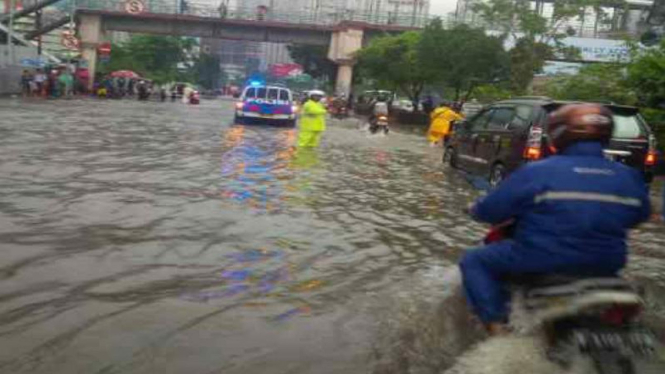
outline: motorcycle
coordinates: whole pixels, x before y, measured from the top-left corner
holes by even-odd
[[[333,107],[331,110],[333,118],[340,119],[344,119],[348,118],[348,110],[347,108],[343,106],[344,107],[336,107],[338,108]]]
[[[601,278],[580,277],[560,274],[514,276],[506,280],[512,296],[513,318],[517,312],[523,329],[528,330],[536,328],[543,334],[547,348],[547,358],[565,368],[574,362],[575,355],[580,354],[589,360],[598,374],[636,374],[635,359],[642,357],[654,356],[658,342],[653,333],[641,324],[640,317],[644,303],[637,290],[627,281],[619,277]],[[486,244],[510,238],[514,229],[514,221],[493,227],[483,240]]]
[[[385,134],[387,135],[389,132],[389,128],[388,117],[384,115],[380,115],[377,117],[372,121],[370,123],[369,129],[370,133],[375,134],[381,131]]]
[[[192,91],[189,96],[189,104],[194,105],[199,105],[200,103],[200,95],[198,91]]]
[[[328,106],[329,111],[333,118],[340,119],[344,119],[348,117],[348,110],[346,100],[341,98],[335,98]]]

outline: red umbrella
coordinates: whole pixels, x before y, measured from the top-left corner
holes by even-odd
[[[119,70],[113,72],[109,74],[109,77],[114,78],[125,78],[136,79],[140,78],[140,75],[132,71],[128,70]]]

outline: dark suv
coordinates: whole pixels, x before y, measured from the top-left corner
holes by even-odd
[[[511,172],[524,163],[546,157],[550,154],[545,127],[547,115],[557,108],[572,102],[557,101],[544,97],[526,97],[497,102],[484,108],[472,117],[455,125],[453,135],[445,147],[444,160],[453,167],[463,169],[471,173],[487,176],[491,185],[495,186]],[[656,160],[656,143],[654,134],[635,107],[623,106],[611,104],[603,104],[613,112],[615,124],[614,136],[605,152],[606,157],[626,164],[640,170],[649,184],[652,180]]]

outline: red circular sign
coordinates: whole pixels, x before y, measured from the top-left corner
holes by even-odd
[[[129,0],[125,1],[124,6],[125,11],[131,14],[137,14],[142,13],[144,12],[146,8],[145,3],[141,0]]]
[[[98,53],[102,54],[103,55],[109,55],[111,52],[111,43],[107,42],[103,43],[98,46]]]

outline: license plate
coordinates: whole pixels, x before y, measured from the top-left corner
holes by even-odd
[[[653,334],[647,330],[639,329],[629,330],[576,330],[573,334],[573,338],[582,351],[596,351],[600,350],[607,351],[632,351],[633,353],[646,355],[651,354],[655,351],[656,345],[656,340]]]

